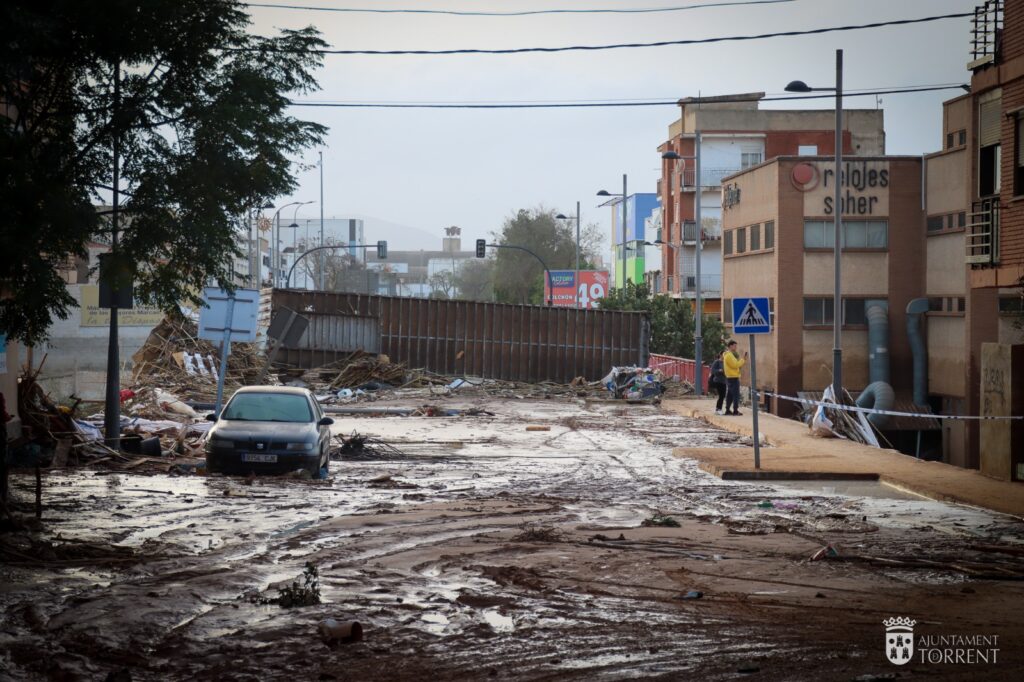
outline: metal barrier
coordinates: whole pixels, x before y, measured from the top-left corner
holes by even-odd
[[[306,333],[295,346],[280,348],[278,360],[296,367],[313,368],[342,359],[355,350],[382,353],[412,369],[422,369],[448,376],[472,376],[526,382],[550,381],[568,382],[580,375],[591,381],[602,378],[614,366],[646,364],[651,325],[647,313],[397,297],[298,290],[273,290],[272,308],[287,307],[311,319]]]
[[[660,370],[664,375],[694,384],[696,375],[696,364],[695,360],[651,353],[649,363],[649,367]],[[710,379],[710,368],[707,364],[702,367],[704,379],[703,386],[707,389]]]

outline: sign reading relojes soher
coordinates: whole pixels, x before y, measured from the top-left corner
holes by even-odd
[[[843,163],[839,183],[842,215],[859,216],[887,216],[889,211],[889,200],[890,170],[888,161],[849,161]],[[791,170],[790,179],[795,188],[804,193],[804,215],[809,217],[820,216],[830,216],[834,214],[834,194],[836,181],[834,164],[826,161],[807,161],[796,164]]]
[[[83,285],[81,287],[81,327],[105,327],[110,325],[110,309],[99,307],[99,285]],[[163,318],[163,312],[157,307],[145,307],[137,305],[131,309],[119,309],[118,314],[118,326],[144,326],[151,327],[160,323]]]

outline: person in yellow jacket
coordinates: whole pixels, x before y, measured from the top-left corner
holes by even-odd
[[[727,350],[723,352],[722,359],[727,386],[727,393],[725,407],[725,415],[742,415],[739,411],[740,393],[740,382],[741,368],[745,365],[748,355],[745,351],[741,359],[737,351],[737,344],[736,340],[730,340],[727,345]]]

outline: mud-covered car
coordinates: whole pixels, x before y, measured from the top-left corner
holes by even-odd
[[[235,474],[281,474],[305,468],[315,478],[329,467],[331,417],[326,417],[310,391],[303,388],[271,386],[250,386],[237,390],[224,407],[208,434],[206,442],[207,464],[209,472]]]

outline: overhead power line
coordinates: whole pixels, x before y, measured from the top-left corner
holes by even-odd
[[[634,14],[676,12],[699,9],[722,7],[777,4],[794,2],[796,0],[734,0],[681,6],[636,8],[603,8],[579,9],[563,8],[540,10],[502,11],[423,9],[346,8],[310,6],[274,3],[245,3],[248,7],[343,13],[408,14],[442,15],[480,17],[511,17],[558,14]]]
[[[628,43],[601,45],[588,45],[494,49],[406,50],[340,50],[336,49],[312,50],[308,52],[326,55],[449,55],[474,54],[494,54],[553,53],[575,51],[599,51],[603,50],[705,44],[736,41],[748,41],[779,37],[786,37],[810,35],[932,22],[942,20],[975,16],[973,11],[910,19],[882,21],[863,24],[737,36],[728,36],[643,43]]]
[[[290,105],[300,107],[335,108],[397,108],[420,109],[532,109],[555,108],[606,108],[629,107],[678,106],[679,99],[666,100],[638,101],[610,101],[530,103],[424,103],[372,102],[336,102],[292,101]],[[940,85],[905,88],[867,90],[855,92],[844,92],[844,97],[876,96],[886,94],[900,94],[919,93],[955,89],[962,89],[962,85]],[[835,99],[835,93],[765,97],[755,101],[763,102],[818,99]],[[714,103],[743,102],[754,101],[749,98],[725,99],[715,98]],[[697,103],[698,99],[693,97],[687,103]]]

